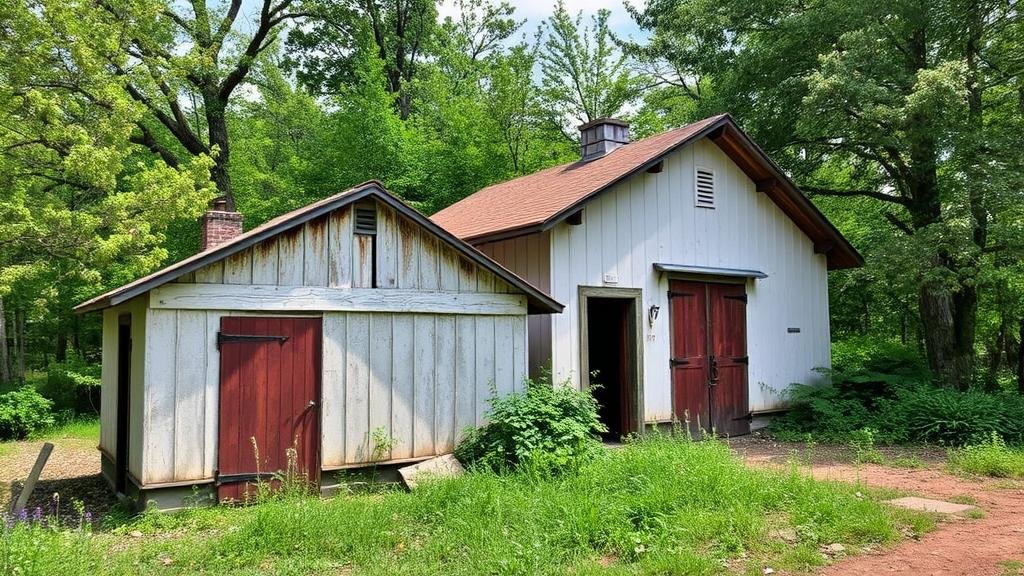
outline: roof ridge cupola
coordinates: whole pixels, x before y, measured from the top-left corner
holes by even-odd
[[[588,161],[602,157],[614,150],[630,142],[629,129],[629,123],[619,119],[607,117],[603,117],[589,121],[579,127],[581,138],[581,157],[583,161]]]

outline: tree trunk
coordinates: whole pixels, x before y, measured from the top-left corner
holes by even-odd
[[[952,299],[953,307],[954,330],[953,334],[954,350],[953,362],[954,370],[953,384],[960,389],[964,390],[971,386],[974,379],[974,372],[976,356],[975,343],[978,300],[978,293],[975,285],[961,285],[959,292],[954,293]]]
[[[14,360],[12,363],[13,379],[20,381],[24,381],[25,375],[25,342],[24,313],[15,309],[13,316],[13,333],[14,337],[13,346]]]
[[[72,318],[71,345],[73,350],[80,356],[82,355],[81,340],[81,328],[79,315],[74,315]]]
[[[1022,318],[1019,324],[1017,358],[1017,374],[1018,391],[1022,394],[1024,394],[1024,318]]]
[[[927,357],[930,368],[943,383],[953,383],[955,374],[954,358],[955,354],[953,310],[952,297],[947,289],[935,283],[924,283],[919,290],[919,307],[923,326]]]
[[[989,350],[989,358],[988,375],[986,384],[986,388],[993,391],[998,388],[998,379],[999,369],[1002,363],[1002,354],[1005,347],[1008,336],[1009,323],[1004,317],[1000,323],[996,338],[992,346]]]
[[[3,306],[3,300],[0,296],[0,384],[8,383],[11,379],[10,367],[8,355],[8,348],[6,323],[6,315]]]
[[[973,0],[968,7],[968,34],[965,50],[968,72],[966,79],[968,98],[968,128],[963,150],[966,171],[968,175],[966,188],[972,219],[971,239],[978,249],[977,254],[986,248],[989,216],[986,206],[986,185],[988,181],[984,156],[983,87],[979,79],[978,67],[983,33],[983,16],[981,6],[977,0]],[[978,291],[974,270],[978,269],[978,255],[970,252],[963,262],[957,262],[960,288],[954,295],[955,347],[956,383],[962,388],[969,385],[974,376],[975,342],[978,302]]]
[[[230,157],[229,138],[225,114],[226,102],[222,102],[214,89],[203,93],[203,98],[208,130],[208,135],[211,151],[216,145],[217,149],[215,164],[211,170],[211,178],[220,194],[227,202],[227,208],[230,212],[235,210],[235,201],[231,184],[229,169],[230,165]]]
[[[68,342],[66,331],[66,329],[63,325],[59,325],[57,330],[56,339],[56,345],[54,350],[55,356],[55,361],[60,362],[64,362],[66,359],[66,354]]]

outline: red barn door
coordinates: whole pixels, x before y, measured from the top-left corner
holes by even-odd
[[[218,338],[220,353],[220,398],[217,484],[219,501],[241,500],[258,478],[269,479],[275,472],[288,470],[288,449],[295,448],[297,472],[308,474],[316,482],[320,469],[319,405],[321,365],[321,323],[320,318],[223,317]]]
[[[713,362],[710,373],[711,406],[712,412],[711,419],[718,433],[732,436],[750,433],[750,428],[748,396],[746,336],[746,308],[747,298],[744,285],[736,284],[708,284],[709,300],[708,311],[709,339]]]
[[[735,435],[749,433],[745,308],[747,299],[743,285],[721,284],[674,280],[670,284],[671,363],[674,413],[679,421],[689,420],[691,432],[697,434],[704,430],[714,429],[718,434]]]

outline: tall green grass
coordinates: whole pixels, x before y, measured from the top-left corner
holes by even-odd
[[[864,487],[816,481],[794,469],[785,472],[748,469],[720,442],[688,442],[665,438],[648,438],[607,453],[573,473],[553,479],[525,472],[505,476],[475,471],[460,478],[427,482],[414,493],[392,492],[348,496],[326,500],[297,496],[272,497],[248,508],[191,510],[177,515],[149,514],[108,534],[92,535],[86,548],[68,546],[67,535],[44,538],[14,529],[3,537],[22,543],[29,538],[66,559],[65,566],[91,574],[98,560],[109,574],[300,574],[323,573],[387,574],[631,574],[718,574],[730,569],[759,571],[764,567],[802,569],[824,562],[818,546],[839,541],[853,550],[864,544],[894,542],[904,529],[926,530],[930,521],[926,516],[892,510],[863,495]],[[794,532],[800,541],[790,544],[771,536],[781,528]],[[134,530],[145,532],[143,538],[125,538]]]
[[[950,450],[948,454],[949,467],[954,471],[1003,478],[1024,478],[1024,450],[1009,448],[999,435],[992,432],[987,441],[968,445],[961,448]]]
[[[98,418],[93,416],[81,416],[59,423],[52,427],[47,428],[37,434],[33,435],[33,438],[49,440],[77,440],[98,442],[100,433],[100,423]]]

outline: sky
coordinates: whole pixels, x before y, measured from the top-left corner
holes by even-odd
[[[565,0],[567,10],[573,15],[583,10],[585,23],[589,22],[589,17],[601,9],[608,9],[611,13],[609,24],[616,35],[625,38],[638,38],[643,36],[626,11],[624,5],[624,0]],[[520,20],[526,19],[526,23],[521,30],[532,37],[538,26],[542,22],[553,12],[555,0],[509,0],[516,8],[515,17]],[[236,26],[240,31],[247,31],[259,13],[259,6],[263,3],[258,0],[243,0],[241,15]],[[457,15],[457,3],[453,0],[445,0],[439,9],[439,18]],[[634,4],[641,5],[644,0],[629,0]],[[171,0],[173,5],[177,0]],[[182,11],[188,13],[187,8]]]
[[[641,34],[636,25],[625,10],[624,0],[565,0],[566,9],[573,16],[583,10],[585,25],[591,16],[601,9],[608,9],[611,13],[609,20],[610,28],[619,36],[625,38],[639,38]],[[554,11],[554,0],[509,0],[516,8],[515,15],[517,19],[525,19],[526,23],[521,30],[532,35],[538,25]],[[446,0],[439,9],[439,18],[457,15],[457,3],[452,0]],[[635,5],[641,5],[643,0],[632,0]]]

